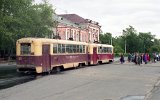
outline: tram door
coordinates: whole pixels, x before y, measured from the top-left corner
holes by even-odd
[[[46,72],[50,70],[50,45],[49,44],[46,44],[42,45],[42,60],[43,72]]]
[[[97,47],[93,47],[93,64],[97,64],[97,57],[98,59],[97,55],[98,57],[97,52]]]

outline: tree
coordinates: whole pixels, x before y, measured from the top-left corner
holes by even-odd
[[[23,24],[22,19],[20,19],[21,15],[22,17],[24,13],[25,15],[26,10],[32,3],[32,1],[30,0],[10,0],[12,1],[6,0],[1,0],[0,7],[0,19],[1,17],[0,24],[0,31],[1,35],[0,42],[0,50],[1,54],[0,55],[4,57],[6,53],[8,55],[10,55],[14,50],[15,52],[15,42],[17,38],[17,36],[20,32],[21,34],[22,29],[21,28],[21,24]]]
[[[139,52],[140,53],[147,53],[160,52],[160,39],[156,39],[154,34],[153,36],[151,32],[139,32],[139,33],[133,28],[135,27],[129,26],[129,27],[123,30],[123,32],[122,36],[117,37],[113,38],[112,37],[114,49],[115,54],[116,53],[123,53],[125,52],[125,48],[126,48],[126,52],[129,53]],[[103,43],[109,43],[108,40],[110,40],[110,36],[107,32],[107,34],[100,34],[100,41]]]
[[[14,52],[15,55],[15,48],[16,40],[23,37],[51,37],[51,34],[53,34],[52,29],[54,26],[54,17],[53,19],[54,11],[52,5],[48,4],[45,0],[43,3],[39,4],[33,4],[33,0],[1,0],[0,3],[0,19],[1,17],[0,24],[0,34],[1,32],[0,41],[0,56],[10,55]]]
[[[126,43],[126,52],[134,53],[135,52],[140,52],[139,49],[141,42],[139,38],[138,37],[137,31],[131,26],[130,25],[128,29],[127,27],[124,31],[123,29],[123,33],[122,38],[124,42],[124,46]]]
[[[160,45],[153,45],[155,46],[151,46],[149,50],[150,53],[159,53],[160,51]]]
[[[52,32],[53,34],[52,28],[55,27],[53,16],[54,14],[54,10],[52,9],[52,5],[50,5],[45,1],[44,3],[40,4],[36,5],[38,4],[33,5],[31,11],[29,13],[31,21],[32,19],[31,25],[32,23],[32,30],[30,32],[29,36],[34,37],[51,37]]]
[[[140,38],[142,43],[141,48],[143,48],[142,52],[145,52],[143,53],[148,52],[149,52],[149,48],[153,45],[153,41],[151,40],[154,40],[155,36],[153,34],[152,36],[150,32],[146,33],[140,32],[139,34],[139,38]]]
[[[119,45],[115,45],[117,46],[114,46],[114,53],[124,53],[124,51]]]
[[[103,33],[105,34],[100,34],[100,38],[99,36],[100,40],[100,42],[103,44],[111,44],[112,39],[111,41],[112,38],[112,34],[110,33]]]
[[[115,49],[116,53],[125,53],[124,52],[125,49],[123,48],[125,48],[124,41],[122,37],[123,36],[121,36],[113,38],[113,45]],[[118,49],[121,48],[123,50],[120,50],[120,52],[118,52],[119,50]],[[116,50],[117,46],[119,48]],[[122,51],[123,51],[123,52],[122,52]]]

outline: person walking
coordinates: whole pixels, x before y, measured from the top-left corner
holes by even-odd
[[[143,64],[143,55],[145,54],[141,54],[141,64]]]
[[[147,52],[146,57],[147,55],[147,62],[150,62],[150,56]]]
[[[146,52],[143,56],[143,60],[146,65],[147,63],[147,57]]]
[[[156,53],[153,53],[154,64],[155,62],[156,64]]]
[[[131,61],[132,56],[130,52],[128,55],[128,62],[132,62]]]
[[[138,64],[138,55],[139,54],[135,53],[134,62],[136,64]]]
[[[138,65],[142,64],[141,63],[141,55],[138,55]]]
[[[124,55],[122,54],[121,53],[120,60],[121,64],[122,64],[126,61],[124,59]]]

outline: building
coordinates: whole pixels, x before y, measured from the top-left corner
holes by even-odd
[[[54,17],[57,22],[57,27],[53,29],[54,33],[54,38],[56,38],[66,40],[80,41],[90,43],[88,42],[92,43],[95,42],[99,42],[99,36],[101,29],[101,27],[98,22],[93,21],[89,19],[85,19],[79,16],[80,15],[72,14],[63,14],[59,15],[55,15]]]

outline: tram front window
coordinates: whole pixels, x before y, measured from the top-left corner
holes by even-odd
[[[30,55],[31,53],[31,44],[29,43],[21,43],[21,55]]]

